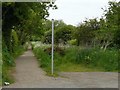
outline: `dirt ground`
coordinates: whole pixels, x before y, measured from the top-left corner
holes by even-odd
[[[15,83],[8,85],[10,86],[5,86],[2,88],[118,88],[118,73],[110,72],[62,72],[60,73],[60,77],[55,77],[57,78],[46,76],[46,73],[40,68],[39,67],[38,63],[31,50],[28,50],[16,60],[16,69],[13,75],[15,78]]]

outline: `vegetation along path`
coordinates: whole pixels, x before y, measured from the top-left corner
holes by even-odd
[[[13,75],[15,78],[15,83],[8,85],[10,86],[6,86],[3,88],[73,88],[77,87],[82,88],[95,88],[93,87],[102,88],[117,88],[118,86],[118,73],[114,73],[106,72],[108,73],[102,72],[72,72],[66,73],[68,72],[60,73],[61,74],[59,75],[63,77],[55,77],[57,78],[46,76],[46,74],[39,66],[36,59],[33,54],[31,50],[28,50],[16,60],[16,70]]]

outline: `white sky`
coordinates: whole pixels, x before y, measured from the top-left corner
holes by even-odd
[[[56,0],[55,4],[59,7],[57,8],[59,9],[55,10],[50,9],[49,11],[50,15],[48,19],[50,19],[51,21],[52,18],[57,20],[61,20],[61,19],[67,24],[77,25],[78,24],[84,20],[86,19],[84,18],[93,18],[97,17],[100,18],[102,16],[103,12],[104,11],[100,8],[104,8],[107,7],[108,3],[109,0]],[[120,0],[116,0],[118,1]]]

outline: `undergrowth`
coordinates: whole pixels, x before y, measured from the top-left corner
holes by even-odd
[[[19,46],[14,49],[16,51],[14,53],[10,53],[6,47],[4,45],[4,48],[2,48],[2,62],[3,60],[2,69],[2,83],[3,85],[5,81],[6,82],[13,83],[14,81],[14,77],[13,79],[12,73],[14,69],[15,65],[15,59],[25,51],[25,47],[24,49],[23,46]]]
[[[81,49],[83,48],[73,47],[74,48],[69,47],[71,48],[66,48],[65,50],[65,54],[66,55],[62,56],[55,52],[54,57],[54,69],[55,73],[58,73],[60,71],[64,71],[75,72],[73,71],[82,72],[92,72],[97,71],[97,72],[101,71],[106,72],[110,71],[111,72],[118,71],[118,50],[114,48],[110,49],[105,50],[107,51],[100,50],[102,49],[93,48],[89,49],[87,48]],[[36,49],[35,47],[33,51],[34,53],[37,58],[40,65],[40,67],[41,67],[48,73],[52,72],[51,71],[51,55],[47,54],[49,53],[44,52],[44,48],[41,48],[37,47]]]

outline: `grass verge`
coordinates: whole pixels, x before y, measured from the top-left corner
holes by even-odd
[[[69,72],[118,72],[118,59],[119,53],[118,55],[118,50],[114,49],[115,48],[108,49],[105,51],[96,48],[86,49],[85,48],[83,49],[76,47],[73,48],[69,47],[71,48],[66,48],[65,50],[65,54],[66,55],[62,56],[55,52],[54,59],[54,71],[57,76],[57,73],[62,71]],[[46,71],[48,75],[50,75],[51,69],[51,55],[50,55],[45,52],[44,53],[44,48],[37,48],[39,47],[36,48],[35,47],[33,51],[34,53],[37,58],[40,65],[40,67],[41,67]]]
[[[12,75],[13,71],[14,73],[15,63],[15,59],[25,51],[26,50],[22,47],[24,46],[20,46],[18,47],[17,47],[14,53],[10,54],[6,48],[3,48],[2,53],[3,64],[2,67],[2,86],[4,83],[5,82],[13,83],[14,81],[14,77]]]

